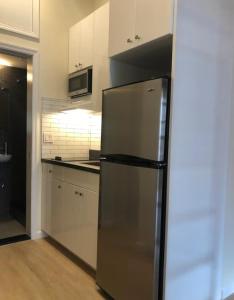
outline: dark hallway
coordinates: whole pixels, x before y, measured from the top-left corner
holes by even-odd
[[[14,66],[0,65],[0,240],[25,234],[26,218],[26,155],[27,133],[27,62],[25,58],[25,61],[20,68]]]

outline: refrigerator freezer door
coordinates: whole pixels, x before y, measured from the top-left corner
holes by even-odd
[[[145,159],[157,161],[161,161],[165,160],[164,154],[165,152],[167,107],[168,95],[168,79],[157,79],[108,90],[104,91],[103,100],[103,114],[102,137],[102,155],[113,154],[118,154],[134,156]]]
[[[158,291],[155,286],[158,282],[160,238],[161,209],[163,178],[164,170],[159,170],[129,166],[107,162],[102,162],[101,187],[101,194],[99,210],[98,254],[97,271],[97,284],[111,296],[115,299],[122,300],[127,300],[131,299],[138,300],[156,300]]]

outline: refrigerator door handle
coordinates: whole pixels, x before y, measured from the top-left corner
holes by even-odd
[[[115,163],[123,164],[127,165],[138,166],[153,168],[158,169],[163,169],[167,167],[167,163],[164,161],[157,161],[151,160],[129,155],[115,154],[106,154],[102,155],[101,154],[100,160],[103,161],[107,161]]]

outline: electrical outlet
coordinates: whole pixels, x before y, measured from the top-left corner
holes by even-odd
[[[53,143],[53,138],[52,134],[48,133],[43,133],[43,143]]]

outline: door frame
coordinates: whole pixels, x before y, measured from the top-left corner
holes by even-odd
[[[39,51],[34,48],[26,48],[5,43],[0,42],[0,50],[9,51],[21,55],[25,55],[31,61],[30,66],[32,70],[32,78],[31,93],[28,92],[27,101],[31,101],[31,106],[29,110],[27,110],[27,123],[30,117],[30,125],[27,124],[27,178],[27,182],[26,217],[26,230],[32,239],[42,238],[43,234],[41,230],[41,157],[41,150],[40,145],[41,139],[40,135],[41,113],[41,109],[39,89]]]

